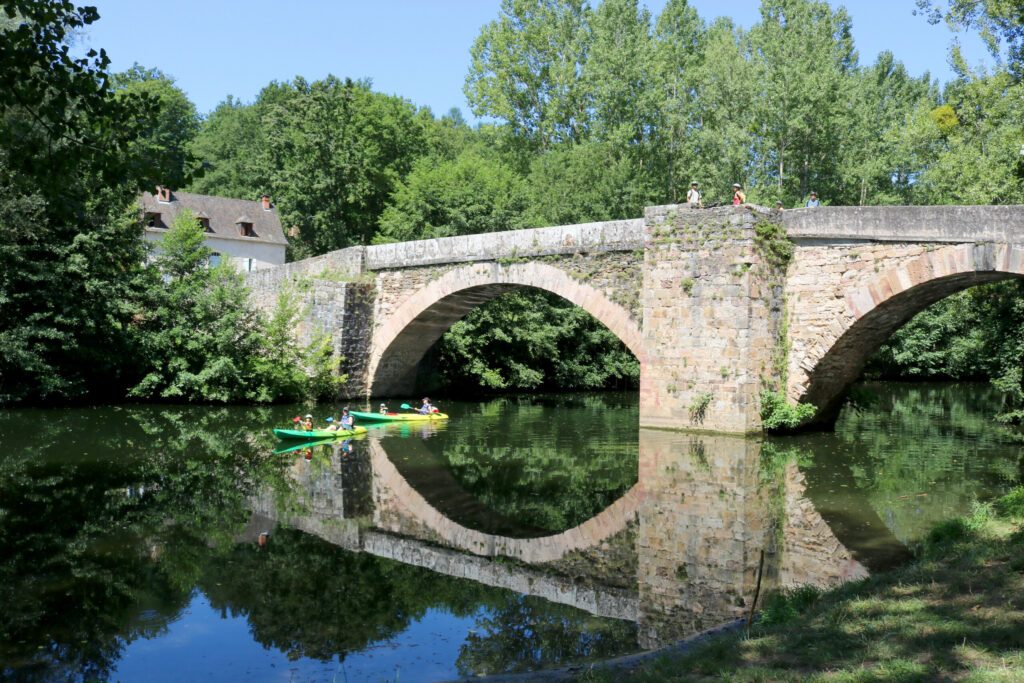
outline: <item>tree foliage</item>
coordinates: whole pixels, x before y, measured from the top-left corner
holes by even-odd
[[[336,362],[324,341],[315,341],[311,347],[302,350],[291,335],[299,313],[292,291],[284,291],[269,322],[250,306],[242,275],[226,262],[208,268],[210,250],[203,245],[204,230],[189,210],[180,211],[162,242],[155,269],[162,282],[149,287],[140,330],[144,376],[128,393],[133,397],[226,403],[242,401],[259,402],[316,398],[336,388]]]

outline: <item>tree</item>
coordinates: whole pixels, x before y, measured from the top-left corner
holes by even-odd
[[[659,105],[654,152],[662,160],[664,195],[667,201],[680,202],[690,181],[686,173],[694,173],[698,162],[698,150],[689,142],[690,133],[702,123],[696,116],[697,90],[697,70],[703,61],[705,52],[706,30],[703,22],[686,0],[669,0],[658,17],[654,31],[653,61],[655,98]]]
[[[637,0],[604,0],[593,14],[591,21],[592,42],[581,74],[593,115],[593,136],[597,139],[623,145],[645,143],[651,135],[657,119],[657,109],[652,60],[653,45],[649,12],[639,9]]]
[[[475,115],[493,117],[508,123],[514,135],[531,146],[545,149],[554,143],[584,140],[590,121],[590,111],[580,79],[590,46],[589,11],[585,0],[502,0],[499,19],[485,25],[471,48],[471,64],[464,91]]]
[[[449,389],[464,392],[532,391],[557,389],[570,390],[596,390],[636,385],[639,377],[639,362],[610,331],[582,309],[552,294],[538,291],[512,292],[476,309],[452,327],[439,343],[434,352],[441,361],[440,382]]]
[[[290,254],[298,259],[370,241],[390,194],[425,149],[424,122],[407,100],[372,92],[368,83],[330,77],[311,83],[299,78],[287,83],[272,83],[262,90],[254,105],[240,105],[230,100],[218,107],[196,139],[195,150],[210,167],[209,176],[196,182],[194,190],[250,198],[265,192],[274,196],[286,229],[291,229]]]
[[[382,215],[377,241],[401,241],[507,230],[521,227],[527,203],[525,182],[502,162],[473,149],[465,152],[452,161],[441,161],[428,157],[421,159],[405,179],[398,185]]]
[[[917,0],[917,6],[933,24],[944,20],[952,29],[977,29],[994,57],[999,57],[1005,43],[1010,69],[1018,79],[1023,75],[1021,70],[1024,66],[1024,6],[1012,0]],[[958,50],[954,47],[955,59],[959,59]]]
[[[342,378],[336,377],[337,363],[325,341],[320,338],[302,350],[291,335],[299,312],[290,291],[283,293],[269,324],[249,303],[243,276],[227,262],[208,268],[210,250],[203,245],[204,230],[189,210],[179,212],[161,243],[139,332],[145,373],[129,392],[132,397],[224,403],[244,401],[261,402],[315,398],[335,392]]]
[[[110,61],[101,50],[75,59],[69,45],[73,33],[98,19],[95,10],[56,1],[6,0],[0,5],[9,21],[0,27],[0,200],[0,402],[78,398],[117,387],[131,358],[131,335],[126,333],[134,316],[144,257],[140,223],[130,210],[136,190],[157,178],[151,161],[134,155],[135,143],[150,124],[155,111],[153,100],[143,95],[114,97],[106,70]]]
[[[756,113],[756,169],[758,180],[765,185],[773,184],[778,197],[794,202],[804,197],[814,188],[835,183],[835,151],[843,146],[843,131],[839,125],[842,108],[842,92],[845,78],[857,65],[851,34],[851,21],[843,8],[832,10],[827,3],[816,0],[762,0],[761,20],[750,32],[753,63],[757,69],[754,81],[747,86],[757,88]]]
[[[195,106],[181,89],[175,85],[174,79],[156,69],[146,69],[136,64],[128,71],[112,75],[111,81],[117,96],[122,99],[130,95],[144,94],[156,104],[157,111],[148,121],[148,127],[133,144],[132,155],[147,160],[163,173],[163,184],[175,188],[183,187],[192,174],[198,170],[195,160],[190,151],[190,147],[200,127],[200,119]]]
[[[203,164],[203,175],[192,179],[189,189],[195,193],[241,198],[253,198],[265,191],[270,192],[263,170],[264,139],[259,106],[247,105],[229,96],[203,121],[191,145],[191,153]]]

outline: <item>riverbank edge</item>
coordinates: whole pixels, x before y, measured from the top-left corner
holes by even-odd
[[[483,681],[487,683],[516,683],[573,681],[595,669],[610,670],[620,670],[639,665],[668,656],[682,656],[704,646],[709,640],[741,632],[746,623],[746,619],[737,619],[713,627],[661,648],[624,655],[603,661],[582,663],[559,668],[537,670],[539,671],[498,674],[488,676],[451,679],[450,683],[466,683]]]

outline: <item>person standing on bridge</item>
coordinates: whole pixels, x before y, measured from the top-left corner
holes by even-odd
[[[733,197],[732,203],[735,207],[746,203],[746,196],[742,189],[742,185],[738,183],[734,183],[732,187],[734,192]]]
[[[820,204],[817,193],[813,191],[810,193],[810,197],[805,204],[806,208],[819,208]]]
[[[689,191],[688,191],[686,200],[691,208],[701,208],[702,205],[701,198],[698,187],[699,187],[698,183],[695,181],[691,183]]]

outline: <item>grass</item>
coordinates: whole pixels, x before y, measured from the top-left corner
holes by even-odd
[[[976,506],[970,515],[939,524],[917,550],[917,558],[907,566],[825,592],[807,588],[768,597],[755,627],[739,634],[722,636],[691,652],[646,661],[626,670],[594,669],[582,675],[583,680],[623,683],[638,681],[807,681],[852,682],[883,681],[1024,681],[1024,487],[990,504]]]

